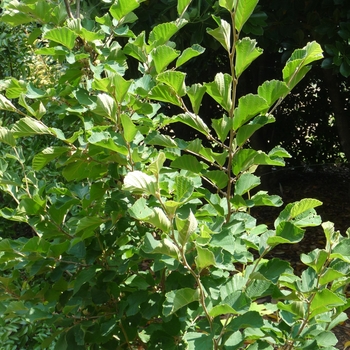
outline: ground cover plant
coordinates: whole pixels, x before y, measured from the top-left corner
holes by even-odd
[[[150,30],[134,33],[131,26],[138,20],[134,12],[141,4],[136,0],[114,1],[103,15],[91,18],[78,7],[72,7],[68,2],[26,1],[9,1],[3,3],[2,21],[11,25],[38,23],[30,35],[37,44],[36,55],[50,58],[55,66],[55,80],[49,79],[40,85],[11,77],[1,81],[0,109],[17,117],[13,124],[0,126],[0,188],[6,201],[1,207],[0,216],[10,221],[25,223],[31,230],[32,236],[0,240],[0,311],[3,323],[45,324],[48,337],[39,340],[41,348],[74,349],[335,349],[336,339],[331,330],[347,318],[345,311],[349,304],[344,292],[349,280],[350,238],[335,231],[332,223],[322,223],[327,243],[324,249],[316,249],[300,257],[305,266],[301,274],[296,274],[289,262],[277,258],[267,259],[267,254],[281,243],[294,244],[302,240],[307,227],[322,224],[314,208],[322,204],[316,199],[308,198],[286,205],[271,227],[257,224],[249,209],[255,206],[282,206],[281,198],[258,189],[261,180],[254,173],[259,165],[283,166],[290,154],[278,146],[267,153],[246,147],[251,136],[264,125],[274,122],[273,111],[311,68],[311,63],[322,58],[322,48],[314,41],[292,54],[281,73],[281,80],[265,81],[256,91],[238,98],[239,83],[250,64],[262,54],[256,41],[244,36],[244,27],[259,1],[220,0],[217,5],[231,18],[228,23],[217,12],[207,33],[226,50],[229,73],[218,73],[213,80],[186,85],[185,63],[198,56],[206,49],[197,43],[179,52],[172,40],[186,24],[191,5],[191,0],[179,0],[176,6],[178,20],[159,24]],[[214,98],[223,116],[207,125],[200,117],[201,102],[205,93]],[[167,132],[175,122],[194,130],[196,136],[189,141]],[[128,65],[137,62],[138,75],[129,75]]]

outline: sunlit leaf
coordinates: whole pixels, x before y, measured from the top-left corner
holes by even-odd
[[[209,128],[199,116],[195,114],[187,112],[187,113],[180,114],[172,118],[172,122],[177,122],[175,121],[181,122],[192,127],[194,129],[198,131],[207,136],[211,133]]]
[[[44,33],[44,38],[54,41],[70,49],[73,49],[77,35],[73,31],[66,27],[61,27],[63,28],[55,28],[48,31]]]
[[[289,89],[292,89],[306,74],[311,68],[310,63],[323,58],[322,49],[320,45],[314,41],[307,44],[303,49],[296,49],[288,60],[282,72],[283,74],[283,80],[287,85]]]
[[[289,92],[290,90],[286,84],[287,83],[277,80],[272,80],[270,81],[266,81],[261,85],[258,88],[258,95],[266,100],[269,106],[271,106],[280,98],[286,96]]]
[[[176,62],[176,66],[177,68],[179,67],[194,57],[196,57],[203,53],[205,50],[206,49],[196,43],[189,48],[186,48],[179,57]]]
[[[235,27],[238,32],[240,32],[243,27],[243,26],[249,18],[253,12],[259,0],[251,0],[239,1],[234,1],[238,4],[237,5],[235,13]]]
[[[132,171],[134,172],[130,172],[125,176],[124,181],[124,190],[132,191],[133,192],[149,194],[155,195],[157,190],[157,184],[155,178],[144,173],[140,171]]]
[[[233,127],[235,131],[241,126],[257,115],[263,113],[267,111],[269,107],[266,100],[258,95],[253,94],[249,94],[242,97],[238,100],[238,106],[235,110],[233,122]]]
[[[156,48],[152,50],[151,55],[153,59],[155,67],[157,73],[161,73],[171,62],[179,56],[180,52],[166,45],[161,45],[156,47]]]
[[[127,114],[124,113],[120,115],[121,122],[123,127],[123,133],[124,137],[127,142],[132,142],[134,139],[138,131],[137,127],[135,125],[131,119]]]
[[[199,289],[184,288],[183,289],[175,290],[166,293],[166,299],[163,305],[163,312],[164,316],[168,316],[174,313],[178,310],[194,301],[198,301],[199,299]]]
[[[32,164],[34,170],[40,170],[47,164],[61,155],[70,151],[71,149],[70,147],[60,146],[51,146],[53,147],[48,147],[39,153],[35,155],[33,159]]]
[[[215,266],[216,263],[214,254],[213,253],[213,252],[206,248],[202,248],[198,244],[196,248],[197,252],[197,256],[195,258],[195,262],[198,269],[201,270],[207,267],[211,266]]]
[[[204,176],[209,179],[220,189],[221,189],[227,186],[228,182],[228,177],[226,173],[220,170],[210,170],[212,171],[208,171],[204,172]]]
[[[151,47],[156,47],[167,43],[171,37],[181,29],[187,22],[186,20],[182,19],[181,21],[175,22],[171,22],[161,23],[155,26],[152,30],[149,35],[149,44],[153,46]]]
[[[240,195],[242,195],[246,193],[252,189],[258,186],[261,182],[259,177],[253,174],[249,173],[243,173],[238,179],[236,182],[235,187],[235,194]]]
[[[252,62],[263,53],[262,49],[256,47],[257,41],[249,38],[244,38],[236,43],[236,60],[235,71],[237,78],[241,75]]]
[[[169,86],[175,91],[176,95],[180,96],[184,96],[186,92],[185,80],[186,74],[181,72],[175,71],[165,71],[157,76],[157,80]]]
[[[191,171],[195,173],[199,173],[202,169],[202,165],[200,163],[194,156],[188,155],[182,155],[184,156],[177,157],[171,164],[172,167]]]
[[[12,131],[14,136],[17,137],[33,136],[34,135],[52,134],[48,127],[41,122],[33,118],[29,117],[24,117],[15,123],[11,131]]]
[[[4,127],[0,126],[0,142],[6,143],[7,144],[12,147],[15,147],[16,145],[16,141],[13,135],[12,131]]]
[[[165,85],[160,85],[160,84],[153,87],[149,95],[149,98],[159,101],[173,104],[181,107],[181,103],[179,99],[175,94],[173,89],[169,86]]]
[[[177,8],[177,12],[180,17],[185,10],[186,12],[187,7],[188,7],[192,0],[178,0]]]
[[[192,194],[194,190],[194,186],[192,180],[184,176],[180,175],[175,178],[175,188],[176,192],[175,193],[177,202],[184,202],[188,200]]]
[[[182,219],[177,215],[175,218],[176,225],[178,232],[178,243],[183,246],[185,246],[189,239],[192,233],[196,231],[198,224],[197,220],[193,214],[191,210],[189,214],[189,215],[186,219]]]
[[[221,142],[224,142],[226,139],[230,130],[231,130],[232,126],[232,119],[228,118],[225,114],[222,118],[218,119],[213,119],[212,121],[212,125],[219,138]]]
[[[17,110],[15,106],[14,106],[10,100],[9,100],[4,96],[0,94],[0,110],[8,110],[6,111],[16,112]]]
[[[110,7],[109,11],[113,17],[119,21],[120,20],[127,15],[140,6],[139,1],[135,0],[119,0],[115,2],[114,2],[112,6]]]
[[[210,83],[206,83],[205,86],[207,90],[207,93],[227,111],[230,111],[232,104],[231,96],[232,82],[232,77],[228,74],[218,73],[215,77],[214,81]]]
[[[207,29],[207,33],[214,37],[225,49],[228,53],[230,51],[231,47],[231,25],[226,21],[218,17],[214,16],[213,15],[214,20],[215,20],[219,27],[214,29]]]
[[[206,88],[200,84],[194,84],[188,89],[187,90],[187,94],[190,99],[194,114],[197,115],[198,115],[202,100],[203,97],[206,91]]]

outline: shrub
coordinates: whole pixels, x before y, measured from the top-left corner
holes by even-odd
[[[180,52],[170,39],[186,24],[186,12],[192,1],[179,0],[177,6],[178,20],[155,26],[147,37],[144,31],[136,35],[129,27],[138,19],[133,12],[139,5],[138,0],[121,0],[112,4],[108,13],[94,20],[74,17],[74,10],[52,2],[27,0],[20,3],[7,1],[1,20],[16,24],[37,21],[41,24],[42,39],[49,43],[35,52],[39,55],[47,55],[63,65],[55,87],[41,88],[12,78],[8,83],[5,95],[0,95],[0,109],[18,114],[19,119],[12,125],[0,127],[0,140],[11,149],[0,158],[0,189],[13,199],[13,205],[1,208],[0,215],[5,219],[28,224],[34,232],[33,238],[4,239],[0,241],[0,285],[2,289],[1,314],[9,319],[21,316],[28,322],[45,322],[53,333],[43,341],[42,348],[48,348],[52,340],[57,340],[55,349],[298,349],[317,348],[334,349],[336,339],[330,330],[346,318],[344,311],[348,306],[344,291],[349,275],[349,239],[335,232],[332,223],[322,223],[328,245],[301,256],[305,269],[299,276],[287,261],[267,258],[267,254],[280,243],[294,244],[301,241],[308,226],[320,225],[321,221],[314,208],[322,203],[315,199],[305,199],[286,205],[271,227],[257,224],[249,209],[255,206],[282,206],[281,198],[256,189],[261,182],[254,172],[259,165],[283,166],[288,153],[278,146],[267,153],[245,147],[254,131],[274,121],[273,111],[308,71],[312,62],[322,57],[322,50],[315,41],[294,52],[282,72],[282,80],[265,81],[256,91],[237,99],[237,89],[246,69],[262,52],[253,39],[240,37],[242,29],[257,4],[257,0],[218,2],[230,14],[231,23],[214,16],[215,28],[206,31],[227,50],[230,74],[218,73],[213,81],[186,86],[186,74],[180,70],[188,61],[201,54],[205,48],[195,44]],[[211,96],[223,111],[222,118],[212,120],[210,127],[200,117],[201,101],[205,93]],[[172,138],[163,131],[174,123],[194,130],[197,135],[193,140],[183,140],[179,134]],[[22,143],[43,141],[43,149],[28,159],[19,151]],[[130,60],[138,60],[139,76],[128,80],[126,75]],[[179,111],[167,116],[167,111]]]

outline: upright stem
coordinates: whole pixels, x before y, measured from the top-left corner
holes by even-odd
[[[235,71],[235,61],[234,63],[235,55],[235,49],[239,34],[236,32],[235,25],[235,10],[231,14],[231,20],[233,40],[231,51],[229,53],[229,59],[231,74],[233,82],[232,83],[231,100],[232,104],[229,113],[229,118],[232,126],[233,124],[234,112],[236,101],[236,97],[238,81]],[[230,202],[232,190],[232,181],[231,177],[232,169],[231,171],[233,156],[234,154],[232,148],[233,148],[233,144],[235,133],[231,125],[229,137],[229,152],[227,170],[227,175],[229,180],[227,188],[227,204],[228,212],[226,218],[226,222],[229,222],[231,215],[231,202]]]

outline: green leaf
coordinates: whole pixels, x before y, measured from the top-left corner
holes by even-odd
[[[150,233],[146,233],[144,244],[142,248],[146,253],[153,254],[160,254],[168,256],[173,258],[177,260],[179,259],[179,253],[178,249],[173,242],[166,238],[160,241],[154,239],[152,235]]]
[[[338,340],[336,336],[333,332],[329,331],[322,331],[315,337],[318,346],[321,348],[329,348],[337,345],[338,341]]]
[[[224,20],[219,17],[213,16],[213,18],[219,26],[218,28],[212,29],[207,28],[207,33],[214,37],[225,49],[228,52],[230,52],[231,46],[231,26],[228,22]]]
[[[320,45],[314,41],[307,44],[303,49],[299,49],[295,50],[291,56],[286,63],[286,64],[282,71],[283,75],[283,80],[287,85],[289,89],[292,89],[306,74],[311,68],[309,64],[319,59],[323,58],[322,49]]]
[[[240,76],[253,61],[263,53],[262,49],[256,47],[257,41],[249,38],[244,38],[236,43],[236,53],[235,72],[238,79]]]
[[[238,100],[238,106],[235,110],[233,122],[233,126],[234,130],[238,130],[241,126],[254,117],[259,114],[263,114],[268,110],[269,106],[266,100],[258,95],[253,94],[249,94],[242,97]]]
[[[128,154],[128,150],[127,148],[124,140],[120,134],[117,134],[112,137],[108,132],[92,132],[91,136],[88,138],[88,142],[92,144],[121,154],[126,155]]]
[[[321,314],[330,310],[334,308],[335,307],[340,306],[345,304],[345,301],[334,293],[327,289],[324,289],[320,291],[317,291],[313,299],[312,300],[310,307],[311,315],[310,313],[309,320],[310,320],[317,315]]]
[[[47,126],[45,125],[41,122],[33,118],[29,117],[25,117],[16,122],[12,128],[13,135],[16,137],[20,137],[38,135],[48,134],[52,134]]]
[[[155,26],[152,30],[149,35],[149,39],[148,41],[151,46],[155,48],[167,43],[171,37],[179,31],[187,22],[187,21],[182,19],[182,20],[175,22],[171,22],[161,23]]]
[[[178,146],[177,144],[170,136],[166,135],[160,134],[156,131],[152,131],[152,132],[148,134],[144,141],[147,145],[154,145],[171,148],[175,148]]]
[[[214,81],[210,83],[206,83],[205,86],[209,95],[224,108],[227,112],[231,110],[232,104],[231,96],[232,88],[232,77],[228,74],[218,73],[215,77]]]
[[[114,87],[114,95],[118,103],[121,104],[124,102],[125,96],[129,89],[133,81],[131,80],[125,80],[120,74],[116,73],[112,76],[112,83]]]
[[[350,239],[348,238],[344,239],[343,239],[334,247],[330,256],[330,258],[335,259],[333,258],[338,258],[343,261],[350,263]]]
[[[260,178],[250,173],[243,173],[239,178],[236,183],[235,186],[235,194],[238,195],[242,195],[246,193],[252,189],[256,187],[261,184]]]
[[[49,147],[45,149],[39,153],[35,155],[32,162],[32,166],[34,170],[40,170],[47,164],[61,155],[70,151],[71,149],[70,147],[60,146],[52,146],[54,147]]]
[[[177,96],[183,96],[186,94],[186,90],[185,81],[186,74],[181,72],[175,71],[166,71],[162,73],[161,73],[157,76],[157,80],[169,86],[173,89]]]
[[[180,17],[182,15],[185,10],[186,12],[187,7],[188,7],[192,0],[178,0],[177,8],[177,12]]]
[[[123,189],[129,191],[139,193],[156,195],[157,191],[157,183],[154,177],[143,173],[144,172],[138,171],[132,171],[134,172],[130,172],[125,176],[124,180],[124,184]]]
[[[187,125],[191,126],[194,129],[198,131],[207,136],[210,135],[210,130],[209,128],[199,116],[195,114],[187,112],[187,113],[177,115],[170,120],[173,122],[180,122]]]
[[[237,0],[219,0],[219,5],[224,8],[228,10],[231,13],[234,8],[235,5],[236,7]]]
[[[44,38],[47,39],[51,40],[60,44],[61,44],[71,50],[74,47],[77,36],[73,31],[66,27],[61,27],[63,28],[55,28],[48,31],[44,33]]]
[[[7,144],[12,147],[15,147],[16,145],[16,141],[13,135],[12,131],[4,127],[0,126],[0,142],[6,143]]]
[[[174,91],[170,86],[164,85],[159,84],[159,85],[154,86],[150,92],[149,97],[150,98],[159,101],[173,104],[177,106],[181,107],[181,102],[178,97],[174,94]]]
[[[275,120],[274,116],[268,115],[262,115],[255,117],[250,123],[242,126],[238,129],[236,137],[238,147],[244,145],[247,140],[259,129],[265,125],[269,123],[273,123]]]
[[[194,156],[190,155],[184,155],[179,157],[178,157],[171,163],[171,167],[178,168],[191,171],[195,173],[200,173],[203,167],[202,166],[200,162]]]
[[[119,21],[124,17],[140,6],[139,1],[135,0],[118,0],[110,7],[109,11],[113,17]]]
[[[17,112],[17,111],[16,107],[12,104],[10,100],[9,100],[4,96],[0,94],[0,110],[5,110],[13,112]]]
[[[276,80],[272,80],[270,81],[266,81],[261,85],[258,88],[258,95],[266,100],[268,105],[271,106],[280,98],[284,97],[288,94],[290,90],[286,84],[287,83],[280,81]]]
[[[214,254],[213,253],[213,252],[206,248],[203,248],[197,245],[196,247],[197,253],[196,258],[195,256],[195,261],[197,268],[197,269],[202,270],[207,267],[211,266],[215,266],[216,263]]]
[[[97,267],[95,266],[91,266],[90,268],[84,269],[79,272],[76,277],[74,282],[74,286],[73,295],[77,293],[80,289],[84,283],[91,281],[95,276]]]
[[[197,229],[198,223],[196,219],[191,210],[190,211],[189,216],[185,219],[181,219],[177,214],[175,218],[176,225],[178,232],[178,243],[182,246],[184,247],[188,241],[190,237]]]
[[[288,262],[275,258],[273,258],[267,262],[260,265],[259,266],[257,270],[263,277],[275,284],[277,283],[281,275],[291,269],[290,265]],[[254,278],[252,275],[249,277]]]
[[[153,59],[156,71],[158,74],[162,72],[171,62],[179,56],[180,52],[166,45],[161,45],[152,50],[150,54]]]
[[[199,300],[199,289],[183,288],[184,289],[174,290],[169,292],[165,294],[166,299],[163,305],[163,315],[167,317],[183,307],[195,301]]]
[[[198,332],[187,332],[184,337],[184,339],[188,346],[187,350],[199,350],[197,349],[206,350],[212,350],[214,347],[213,342],[212,335],[205,334]]]
[[[306,198],[305,198],[300,201],[296,202],[295,202],[291,210],[290,211],[290,217],[293,218],[294,218],[310,209],[314,208],[318,206],[322,205],[322,202],[316,199]]]
[[[40,196],[35,195],[37,196],[33,196],[33,198],[25,198],[21,200],[18,206],[18,210],[27,214],[28,215],[34,215],[41,214],[43,208],[44,210],[46,203],[47,202],[39,197]]]
[[[222,118],[218,119],[212,119],[212,125],[219,138],[221,142],[225,142],[226,138],[227,138],[228,134],[232,127],[232,120],[225,115]]]
[[[238,313],[230,306],[226,304],[215,305],[209,312],[209,315],[214,318],[218,316],[230,314],[234,315]]]
[[[158,177],[163,167],[166,157],[164,153],[163,152],[159,152],[157,158],[148,166],[148,170],[153,173],[156,177]]]
[[[200,84],[194,84],[188,89],[187,90],[187,94],[191,102],[192,108],[195,115],[198,115],[202,100],[203,97],[206,91],[206,88]]]
[[[235,17],[235,27],[238,32],[240,32],[243,27],[243,26],[249,18],[253,12],[259,0],[248,0],[242,1],[236,0],[238,1],[235,1],[237,8],[236,6]]]
[[[276,236],[272,236],[268,238],[267,243],[271,246],[273,247],[279,244],[291,244],[300,242],[303,239],[304,235],[304,230],[298,227],[292,223],[290,222],[282,222],[277,226],[276,231]]]
[[[189,48],[186,48],[179,57],[176,62],[176,68],[180,67],[182,65],[194,57],[196,57],[202,54],[205,50],[206,49],[196,43]]]
[[[126,141],[130,143],[131,142],[133,141],[138,131],[137,127],[135,125],[131,119],[128,114],[123,113],[123,114],[120,115],[121,122],[123,127],[123,134]]]
[[[203,173],[204,176],[209,179],[220,189],[221,189],[227,186],[228,182],[228,177],[226,173],[220,170],[214,170],[210,171],[207,171]]]
[[[96,103],[97,107],[94,110],[94,112],[100,115],[106,116],[111,120],[114,122],[117,122],[117,105],[115,101],[112,97],[105,93],[97,94],[97,98]]]
[[[168,218],[165,214],[163,210],[157,207],[155,208],[149,208],[147,205],[146,199],[142,197],[137,200],[129,210],[130,215],[138,220],[143,221],[149,223],[158,228],[164,232],[170,232],[171,224]]]
[[[251,197],[251,200],[254,202],[254,206],[269,206],[278,207],[282,205],[283,203],[282,198],[277,195],[270,195],[265,191],[260,191]]]
[[[301,254],[301,261],[306,265],[312,267],[318,274],[323,268],[324,264],[328,258],[328,254],[326,250],[325,250],[316,249],[311,252],[306,255],[307,254]]]
[[[184,176],[180,175],[175,178],[175,198],[177,202],[182,203],[186,202],[191,196],[194,190],[194,185],[192,181],[188,178]]]
[[[80,233],[83,231],[86,231],[82,234],[85,235],[87,231],[92,233],[93,235],[93,231],[97,228],[103,223],[105,222],[105,220],[97,216],[89,216],[79,219],[79,220],[76,225],[76,227],[75,234]]]

